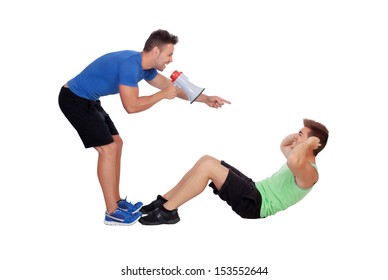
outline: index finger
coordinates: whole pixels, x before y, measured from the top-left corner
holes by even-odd
[[[231,102],[222,98],[219,99],[228,104],[231,104]]]

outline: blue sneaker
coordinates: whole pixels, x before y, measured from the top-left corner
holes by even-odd
[[[117,208],[114,212],[110,214],[107,212],[105,212],[105,218],[104,223],[107,225],[118,225],[127,226],[131,225],[135,223],[140,219],[142,215],[140,212],[134,213],[130,213],[123,210],[119,208]]]
[[[118,207],[121,209],[130,213],[135,213],[139,211],[143,205],[143,203],[142,202],[138,202],[134,204],[131,203],[126,200],[127,196],[125,199],[122,199],[117,202]]]

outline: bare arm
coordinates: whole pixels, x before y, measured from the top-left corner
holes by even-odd
[[[230,104],[232,103],[230,102],[217,96],[209,96],[203,93],[196,99],[196,102],[206,103],[209,107],[218,108],[222,107],[225,103]],[[162,89],[163,89],[169,86],[173,85],[172,81],[164,76],[160,74],[159,74],[152,80],[147,82],[151,85],[157,88]],[[177,87],[176,88],[177,94],[176,96],[184,100],[188,100],[187,96],[185,94],[181,88]]]
[[[319,139],[313,136],[314,137],[310,137],[305,141],[296,145],[288,152],[287,160],[287,164],[290,169],[294,175],[296,182],[300,187],[304,188],[308,188],[314,185],[318,178],[318,174],[314,167],[311,164],[315,158],[312,152],[320,146]]]
[[[287,136],[282,140],[280,147],[282,152],[285,156],[287,159],[288,157],[288,156],[292,150],[294,145],[293,144],[297,135],[299,134],[295,133]]]
[[[175,98],[177,94],[175,86],[171,85],[156,93],[152,95],[146,96],[139,96],[139,91],[138,87],[132,87],[119,84],[119,90],[120,96],[123,106],[128,114],[140,112],[148,109],[163,99],[171,99]]]
[[[197,98],[196,102],[201,102],[206,104],[210,107],[214,108],[218,108],[222,107],[225,103],[230,104],[231,104],[231,102],[217,96],[210,96],[203,94],[202,94]]]
[[[159,89],[162,90],[166,88],[174,85],[171,80],[162,75],[158,73],[156,77],[153,80],[147,81],[150,85]],[[177,92],[176,96],[184,100],[188,100],[188,99],[184,93],[179,87],[175,87]]]

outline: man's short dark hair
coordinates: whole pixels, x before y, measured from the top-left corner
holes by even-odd
[[[318,122],[308,119],[304,119],[303,122],[305,127],[309,128],[311,130],[308,135],[309,137],[314,136],[318,138],[319,138],[321,146],[314,150],[314,154],[315,156],[322,150],[323,150],[326,145],[327,141],[328,141],[329,133],[328,129],[322,124]]]
[[[151,33],[144,46],[144,47],[143,51],[148,52],[152,50],[155,47],[162,49],[164,45],[170,44],[174,45],[178,43],[178,37],[172,34],[165,30],[160,29]]]

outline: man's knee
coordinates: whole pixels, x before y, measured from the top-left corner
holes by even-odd
[[[117,146],[115,142],[112,142],[112,143],[105,145],[97,147],[94,148],[99,152],[100,155],[104,156],[115,155],[117,151]]]
[[[118,149],[119,149],[123,147],[123,142],[122,138],[118,135],[114,135],[113,138],[114,140],[114,144],[115,142]]]
[[[201,157],[198,161],[198,163],[202,164],[213,160],[215,159],[211,156],[209,155],[205,155]]]
[[[198,162],[198,168],[202,170],[204,172],[206,172],[212,169],[218,164],[219,164],[219,161],[213,157],[208,155],[203,155]]]

